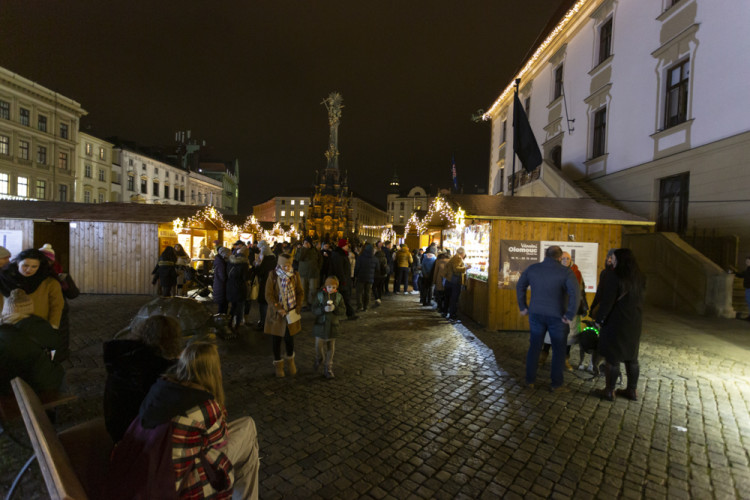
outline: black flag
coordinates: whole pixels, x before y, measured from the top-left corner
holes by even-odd
[[[528,119],[517,94],[514,95],[514,116],[513,120],[514,132],[514,152],[519,158],[524,168],[527,172],[531,172],[542,163],[542,156]]]

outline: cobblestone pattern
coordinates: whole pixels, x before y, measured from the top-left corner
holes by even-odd
[[[685,317],[657,310],[647,311],[641,348],[640,401],[603,402],[588,394],[604,382],[581,370],[565,375],[570,393],[548,393],[549,370],[541,367],[536,390],[523,387],[527,332],[490,332],[475,324],[451,325],[429,309],[420,308],[415,296],[392,296],[354,322],[343,322],[345,334],[337,341],[334,363],[336,378],[328,381],[312,369],[313,343],[309,312],[304,316],[305,328],[296,338],[297,377],[274,379],[269,338],[247,327],[238,341],[220,342],[230,418],[250,414],[257,422],[262,456],[260,474],[262,498],[577,498],[750,498],[750,324],[743,321]],[[60,410],[57,425],[63,428],[98,414],[104,377],[100,343],[119,330],[149,297],[117,296],[84,296],[71,302],[74,329],[73,356],[68,364],[70,390],[82,396],[79,406]],[[5,436],[0,436],[2,494],[29,453]],[[25,475],[18,498],[46,498],[36,465]],[[15,428],[16,435],[25,436],[23,429]]]

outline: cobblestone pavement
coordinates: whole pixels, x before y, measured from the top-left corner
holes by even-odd
[[[361,314],[361,320],[343,323],[345,334],[337,341],[333,381],[313,372],[311,314],[305,313],[303,332],[296,337],[297,377],[274,379],[269,338],[247,327],[238,341],[220,342],[230,418],[248,414],[256,420],[261,447],[260,498],[577,498],[750,498],[750,322],[679,315],[649,308],[642,335],[640,401],[602,402],[588,393],[604,382],[581,370],[566,374],[569,393],[548,393],[549,371],[541,367],[536,390],[523,386],[527,332],[491,332],[467,320],[464,325],[452,325],[430,310],[420,308],[416,296],[386,296],[383,305]],[[74,354],[67,364],[69,390],[81,396],[79,403],[59,410],[57,426],[62,429],[99,413],[104,376],[100,344],[122,328],[149,296],[83,296],[71,302]],[[0,436],[0,479],[4,493],[29,452],[5,435]],[[25,476],[16,498],[46,498],[46,494],[36,465]],[[27,442],[23,428],[15,424],[8,430]]]

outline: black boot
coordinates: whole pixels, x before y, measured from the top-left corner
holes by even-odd
[[[594,394],[604,400],[609,401],[614,401],[614,389],[619,370],[614,366],[606,363],[604,368],[605,380],[605,389],[594,390]]]
[[[637,385],[639,377],[639,365],[638,361],[625,362],[627,381],[627,385],[626,389],[619,389],[615,391],[616,395],[633,401],[637,401]]]

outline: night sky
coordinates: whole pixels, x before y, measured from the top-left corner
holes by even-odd
[[[350,188],[384,207],[389,180],[395,168],[403,186],[449,187],[451,158],[455,154],[459,182],[471,193],[476,185],[487,189],[491,124],[470,119],[479,108],[488,108],[512,78],[561,0],[303,1],[82,0],[78,1],[3,0],[0,4],[0,66],[80,102],[88,114],[81,126],[99,137],[116,136],[145,145],[171,145],[177,130],[191,130],[194,138],[207,141],[207,156],[224,160],[240,159],[240,213],[284,190],[310,191],[316,169],[324,169],[328,135],[327,113],[321,102],[332,90],[342,93],[345,105],[339,132],[341,168],[349,171]]]

